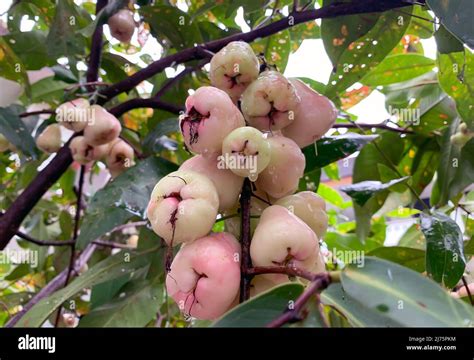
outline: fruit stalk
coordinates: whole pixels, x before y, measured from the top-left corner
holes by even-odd
[[[250,221],[250,203],[252,192],[250,179],[246,178],[244,181],[240,199],[241,215],[241,252],[241,274],[240,297],[240,303],[241,303],[249,299],[250,295],[250,286],[252,275],[247,271],[252,267],[252,263],[250,255],[251,234]]]

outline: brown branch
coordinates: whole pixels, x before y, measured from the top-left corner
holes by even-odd
[[[250,180],[247,177],[244,181],[240,198],[241,220],[241,231],[240,235],[241,249],[241,272],[240,297],[240,302],[243,302],[249,299],[250,295],[250,285],[252,276],[249,276],[248,271],[252,266],[250,254],[251,231],[250,226],[250,204],[252,192]]]
[[[37,115],[48,114],[55,114],[55,110],[51,109],[43,109],[45,110],[40,110],[28,112],[24,112],[19,114],[19,117],[25,117]]]
[[[296,322],[301,320],[301,313],[308,301],[322,290],[326,288],[330,285],[332,279],[329,273],[325,272],[316,275],[315,277],[305,290],[295,302],[291,309],[288,308],[284,313],[274,320],[269,323],[266,327],[273,328],[280,327],[288,323]],[[317,304],[319,307],[319,298],[316,298]]]
[[[35,244],[41,246],[70,246],[74,244],[73,240],[64,241],[44,240],[39,240],[34,238],[29,235],[19,231],[17,231],[15,235],[27,241]]]
[[[87,71],[86,76],[87,83],[91,84],[96,83],[98,79],[99,70],[101,61],[103,40],[103,25],[98,25],[95,29],[92,38],[92,44],[90,53],[88,61],[88,67]],[[108,0],[98,0],[96,4],[96,10],[95,8],[96,15],[108,4]],[[94,91],[95,87],[92,85],[87,86],[88,91]]]
[[[152,108],[167,111],[171,113],[178,114],[184,109],[179,106],[165,102],[159,99],[151,98],[143,99],[145,98],[135,98],[124,102],[108,110],[112,114],[117,117],[133,109],[140,108]]]
[[[466,280],[465,276],[462,276],[462,279],[463,285],[465,288],[469,299],[472,307],[473,305],[474,307],[474,300],[471,293],[470,289]]]

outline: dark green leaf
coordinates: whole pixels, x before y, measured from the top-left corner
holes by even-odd
[[[421,273],[421,272],[425,271],[425,258],[426,256],[425,251],[407,247],[396,246],[392,247],[380,247],[371,251],[366,255],[373,256],[393,262],[401,265]]]
[[[62,0],[57,2],[55,15],[46,41],[48,48],[47,48],[49,56],[53,58],[58,58],[62,56],[70,57],[74,57],[78,55],[83,55],[85,51],[86,40],[79,32],[80,29],[86,25],[87,21],[79,11],[73,0]]]
[[[472,3],[470,0],[427,0],[427,4],[434,12],[436,16],[440,18],[442,24],[450,31],[470,47],[474,49],[474,29],[472,25],[472,20],[474,13]]]
[[[379,181],[365,181],[346,186],[340,187],[340,190],[346,193],[360,206],[364,206],[367,201],[377,193],[386,190],[395,185],[406,181],[410,177],[402,177],[404,178],[396,179],[392,180],[386,183],[383,183]]]
[[[321,34],[326,51],[335,69],[341,62],[339,61],[345,50],[355,41],[369,32],[376,24],[380,16],[380,13],[368,13],[361,15],[356,15],[340,16],[333,18],[326,18],[321,21]],[[337,0],[323,0],[323,6],[328,6],[334,3],[341,2]],[[346,3],[350,1],[342,1]]]
[[[453,52],[460,52],[464,51],[463,44],[454,36],[441,24],[437,31],[435,32],[434,36],[436,41],[437,47],[438,52],[442,54],[447,54]]]
[[[353,133],[343,134],[345,135],[326,137],[319,140],[314,145],[310,145],[304,148],[303,150],[306,160],[305,174],[316,169],[321,168],[346,157],[361,149],[366,144],[377,138],[377,135],[361,135]]]
[[[263,327],[279,316],[300,296],[304,289],[303,285],[296,283],[280,285],[243,303],[231,310],[215,323],[212,327]]]
[[[339,283],[334,283],[321,293],[321,299],[322,303],[334,307],[346,317],[352,326],[357,327],[397,327],[401,325],[397,322],[381,315],[369,308],[364,304],[357,301],[348,294],[347,294]]]
[[[139,9],[140,13],[150,25],[152,34],[161,42],[165,37],[176,49],[182,49],[192,47],[196,44],[200,44],[203,40],[198,25],[192,21],[188,14],[173,6],[161,5],[156,5],[152,6],[146,6]]]
[[[0,108],[0,133],[4,135],[7,139],[27,156],[33,159],[37,159],[38,151],[34,139],[28,131],[25,124],[18,115],[19,113],[16,107],[9,107],[7,108]]]
[[[407,8],[403,14],[393,10],[382,13],[375,24],[367,33],[350,43],[338,59],[336,70],[331,74],[325,94],[330,98],[336,98],[338,94],[344,91],[353,84],[361,80],[365,75],[376,67],[392,50],[399,42],[405,32],[410,21],[411,8]]]
[[[30,31],[28,32],[16,32],[5,36],[4,39],[8,42],[15,53],[21,60],[28,70],[38,70],[45,66],[55,63],[48,59],[46,47],[46,36],[43,32],[37,31]]]
[[[453,288],[461,278],[465,269],[466,261],[463,249],[463,238],[462,233],[458,225],[448,216],[440,212],[436,212],[431,215],[421,214],[421,229],[426,239],[426,268],[428,273],[432,276],[434,280],[444,285],[449,288]]]
[[[472,130],[474,126],[474,106],[471,104],[474,97],[474,54],[467,50],[463,52],[454,52],[447,54],[438,54],[438,66],[439,68],[438,77],[440,84],[444,91],[454,99],[456,103],[456,108],[459,114]]]
[[[474,313],[471,307],[461,301],[450,296],[448,292],[443,289],[439,285],[416,272],[400,265],[376,258],[366,257],[364,266],[359,268],[355,265],[350,265],[343,270],[341,278],[343,288],[348,295],[375,313],[403,326],[414,327],[418,326],[429,327],[464,327],[471,326],[474,322]]]
[[[118,277],[134,271],[149,264],[150,257],[153,253],[153,249],[134,254],[126,252],[121,252],[113,256],[109,257],[95,265],[82,275],[74,280],[66,287],[43,299],[31,308],[21,319],[16,325],[18,327],[38,327],[61,305],[68,299],[84,289],[92,286]]]
[[[143,327],[155,317],[158,309],[163,300],[163,290],[161,285],[143,280],[130,283],[120,291],[120,295],[116,297],[113,301],[95,309],[82,318],[79,324],[80,327]]]
[[[149,197],[154,186],[162,177],[175,170],[177,166],[170,162],[160,158],[151,157],[143,161],[139,162],[136,166],[129,169],[111,182],[102,189],[95,193],[89,205],[81,227],[82,230],[78,239],[78,247],[81,248],[110,230],[136,216],[144,217],[145,211],[149,201]]]
[[[160,121],[153,130],[148,133],[143,142],[143,147],[147,153],[157,153],[165,148],[166,148],[166,143],[172,141],[172,140],[165,136],[179,131],[179,121],[175,118],[171,118]]]
[[[0,73],[2,77],[12,81],[16,82],[25,87],[27,94],[31,93],[30,92],[30,86],[25,66],[11,48],[6,40],[2,37],[0,37]],[[10,43],[12,40],[10,38]]]
[[[370,86],[386,85],[409,80],[432,70],[435,65],[435,61],[422,55],[409,53],[411,54],[400,54],[387,56],[384,60],[365,76],[361,81],[364,84]]]

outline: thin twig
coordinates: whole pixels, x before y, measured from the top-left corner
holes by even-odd
[[[246,272],[252,267],[252,263],[250,255],[251,230],[250,225],[250,204],[252,192],[250,180],[245,178],[240,198],[241,220],[241,232],[240,236],[241,248],[241,271],[240,298],[240,302],[243,302],[249,299],[250,295],[250,289],[251,277]]]
[[[83,188],[86,169],[85,165],[81,165],[80,169],[78,191],[76,209],[75,217],[74,222],[73,236],[72,243],[70,251],[71,251],[70,255],[69,264],[67,275],[65,281],[64,286],[65,288],[68,284],[74,269],[75,258],[76,244],[79,232],[79,226],[81,215],[82,206]],[[57,327],[59,322],[62,309],[62,306],[59,306],[56,317],[55,323],[55,327]]]
[[[70,246],[74,244],[73,240],[64,241],[46,240],[39,240],[34,238],[29,235],[19,231],[17,231],[16,234],[19,237],[27,241],[35,244],[41,246]]]
[[[391,127],[384,124],[385,123],[378,124],[346,123],[337,123],[332,126],[333,129],[346,128],[368,129],[372,129],[372,128],[385,130],[406,134],[412,134],[413,132],[414,131],[400,128]]]
[[[332,280],[329,273],[319,273],[315,278],[293,304],[292,308],[288,308],[283,314],[268,324],[267,327],[272,328],[280,327],[288,323],[296,322],[301,320],[300,314],[307,302],[316,294],[320,291],[328,287]],[[319,301],[316,305],[319,306]]]
[[[471,292],[466,280],[465,276],[462,276],[462,279],[463,285],[467,291],[468,297],[472,306],[474,306],[474,300],[472,296]]]

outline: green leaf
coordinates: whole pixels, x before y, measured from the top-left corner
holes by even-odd
[[[38,31],[30,31],[28,32],[17,32],[9,34],[3,37],[10,45],[13,50],[21,60],[28,70],[38,70],[55,62],[48,58],[46,47],[46,36],[44,32]]]
[[[357,327],[398,327],[401,325],[398,322],[381,315],[369,308],[363,303],[357,301],[345,292],[341,284],[337,283],[333,283],[321,293],[321,303],[334,307],[346,317],[352,326]]]
[[[162,285],[145,280],[131,282],[121,289],[120,294],[112,301],[104,305],[93,310],[81,319],[78,327],[143,327],[155,317],[158,309],[163,300],[163,292]]]
[[[440,141],[441,152],[439,165],[437,169],[437,177],[436,188],[439,192],[439,196],[433,196],[432,202],[440,206],[445,204],[465,188],[474,182],[474,159],[472,155],[474,150],[474,140],[472,139],[462,148],[452,144],[450,140],[451,136],[456,133],[459,121],[455,121],[445,131]]]
[[[455,109],[454,102],[440,87],[437,80],[437,74],[434,72],[430,72],[414,79],[399,83],[386,86],[381,90],[386,96],[386,107],[388,112],[392,115],[397,117],[397,123],[401,126],[410,126],[414,132],[427,135],[440,130],[446,127],[458,116]]]
[[[449,288],[453,288],[461,278],[465,269],[466,261],[463,249],[463,238],[462,233],[458,225],[448,216],[439,212],[435,212],[431,215],[421,214],[421,229],[426,239],[426,269],[433,279]]]
[[[291,52],[293,53],[297,51],[303,41],[307,39],[316,39],[320,38],[321,34],[320,28],[315,21],[309,21],[304,23],[293,26],[289,28],[289,31],[291,39]]]
[[[434,282],[414,271],[400,265],[376,258],[365,257],[365,266],[359,268],[354,265],[350,265],[343,270],[341,278],[342,285],[345,291],[349,296],[365,306],[373,312],[403,326],[414,327],[418,326],[429,327],[463,327],[472,326],[474,322],[474,313],[471,307],[461,301],[453,298],[442,288]]]
[[[438,68],[439,66],[438,78],[441,86],[445,92],[453,98],[456,103],[456,108],[459,114],[472,130],[474,126],[474,106],[471,101],[474,97],[474,54],[467,50],[466,51],[446,54],[438,54]]]
[[[90,268],[86,273],[75,279],[66,287],[43,299],[31,308],[21,319],[16,325],[16,327],[40,327],[53,312],[67,300],[84,289],[103,282],[114,279],[125,274],[134,272],[136,270],[149,264],[150,257],[152,256],[155,249],[151,249],[135,254],[131,254],[128,252],[120,252],[115,255],[109,257]]]
[[[0,37],[0,73],[2,77],[16,82],[23,86],[26,90],[26,94],[30,94],[30,86],[25,66],[11,48],[6,40],[2,37]],[[10,39],[11,44],[12,39]]]
[[[188,14],[173,6],[160,5],[142,7],[139,11],[151,28],[151,33],[156,37],[158,41],[168,40],[175,49],[183,49],[194,46],[203,42],[203,40],[198,25],[194,22],[193,22]]]
[[[175,118],[168,118],[170,119],[160,120],[153,130],[149,132],[143,141],[143,147],[146,153],[149,154],[157,153],[162,150],[169,147],[170,143],[173,144],[172,140],[165,136],[172,133],[179,132],[179,121]]]
[[[412,224],[402,236],[399,241],[398,246],[407,247],[423,250],[426,250],[425,239],[423,233],[421,232],[419,224]]]
[[[406,247],[396,246],[392,247],[380,247],[371,251],[366,255],[373,256],[393,262],[421,273],[421,272],[425,271],[425,260],[426,254],[423,250]]]
[[[399,42],[406,30],[410,21],[411,9],[405,9],[406,13],[401,13],[393,10],[382,13],[378,19],[376,24],[365,34],[352,42],[344,51],[338,59],[337,66],[331,75],[328,84],[325,95],[330,98],[334,98],[353,84],[361,80],[364,76],[375,68],[392,50]]]
[[[334,67],[336,69],[340,63],[341,65],[340,59],[343,55],[344,51],[355,41],[369,32],[376,24],[381,14],[379,13],[368,13],[361,15],[356,15],[340,16],[333,18],[324,18],[321,22],[321,34],[326,52]],[[328,6],[334,3],[341,2],[337,0],[323,0],[323,6]],[[346,3],[350,1],[342,1]]]
[[[144,217],[146,208],[148,204],[150,195],[156,183],[164,176],[177,169],[176,165],[168,161],[161,158],[151,157],[140,162],[135,166],[126,171],[103,188],[95,193],[91,200],[86,212],[81,228],[81,232],[77,242],[78,248],[84,248],[89,242],[94,240],[119,225],[124,223],[135,216]]]
[[[293,302],[300,296],[304,289],[303,285],[296,283],[282,285],[274,288],[255,297],[239,305],[227,313],[213,324],[213,327],[263,327],[275,319],[285,311],[291,302]]]
[[[324,241],[327,245],[328,250],[332,251],[334,256],[345,263],[348,263],[360,257],[363,252],[372,250],[381,247],[379,243],[370,239],[362,243],[355,234],[342,234],[337,232],[333,232],[329,231],[324,235]]]
[[[86,40],[78,31],[87,24],[87,20],[83,18],[83,14],[79,12],[79,8],[75,5],[73,0],[62,0],[56,2],[56,12],[46,40],[48,55],[52,58],[58,58],[63,56],[68,57],[73,57],[85,54],[86,44]]]
[[[356,183],[368,180],[376,180],[380,181],[380,175],[378,169],[378,164],[390,165],[389,161],[394,164],[398,164],[402,156],[404,147],[404,143],[396,133],[385,131],[380,134],[379,138],[375,140],[379,148],[385,155],[384,157],[376,147],[374,143],[370,143],[363,147],[356,159],[354,164],[353,175],[353,183]],[[356,233],[363,242],[370,232],[370,221],[374,213],[383,205],[388,194],[387,190],[377,194],[362,207],[354,202],[354,207],[357,224]]]
[[[267,62],[270,64],[276,65],[278,70],[283,73],[286,67],[291,50],[291,42],[290,33],[288,29],[286,29],[266,38],[262,38],[252,43],[251,45],[253,49],[256,54],[263,54]]]
[[[447,29],[471,48],[474,48],[474,29],[472,25],[472,20],[474,13],[471,0],[427,0],[428,6],[432,9],[436,16],[440,18],[441,22]]]
[[[64,93],[64,89],[71,85],[67,83],[62,81],[57,81],[54,76],[50,76],[52,77],[45,78],[37,82],[31,86],[31,102],[56,102],[61,98]]]
[[[384,60],[360,80],[365,85],[371,86],[386,85],[409,80],[426,73],[427,72],[432,70],[435,65],[435,61],[422,55],[409,53],[410,54],[400,54],[387,56]]]
[[[328,202],[333,205],[339,208],[344,209],[348,208],[351,204],[351,202],[346,202],[339,192],[331,187],[323,183],[319,183],[318,189],[317,193],[322,197]]]
[[[22,151],[25,155],[31,159],[36,159],[38,155],[38,151],[34,140],[23,121],[19,116],[19,108],[15,106],[11,106],[6,108],[0,108],[0,133],[4,135],[13,145]]]
[[[437,30],[434,35],[436,41],[437,47],[438,52],[442,54],[447,54],[453,52],[460,52],[464,51],[463,44],[454,36],[441,24]]]
[[[434,29],[434,24],[430,22],[434,20],[430,13],[426,9],[426,8],[421,5],[413,5],[413,11],[411,19],[410,24],[406,32],[408,34],[417,36],[423,39],[427,39],[432,37]]]
[[[395,185],[406,181],[410,177],[402,177],[404,178],[396,179],[392,180],[386,183],[383,183],[379,181],[365,181],[357,183],[350,185],[340,187],[339,189],[349,195],[358,205],[362,206],[366,205],[364,204],[377,193],[388,189]]]
[[[377,138],[377,135],[361,135],[353,133],[349,133],[343,135],[326,137],[319,140],[313,145],[309,145],[302,150],[306,159],[305,173],[324,167],[332,163],[342,159],[360,150],[365,145]]]

